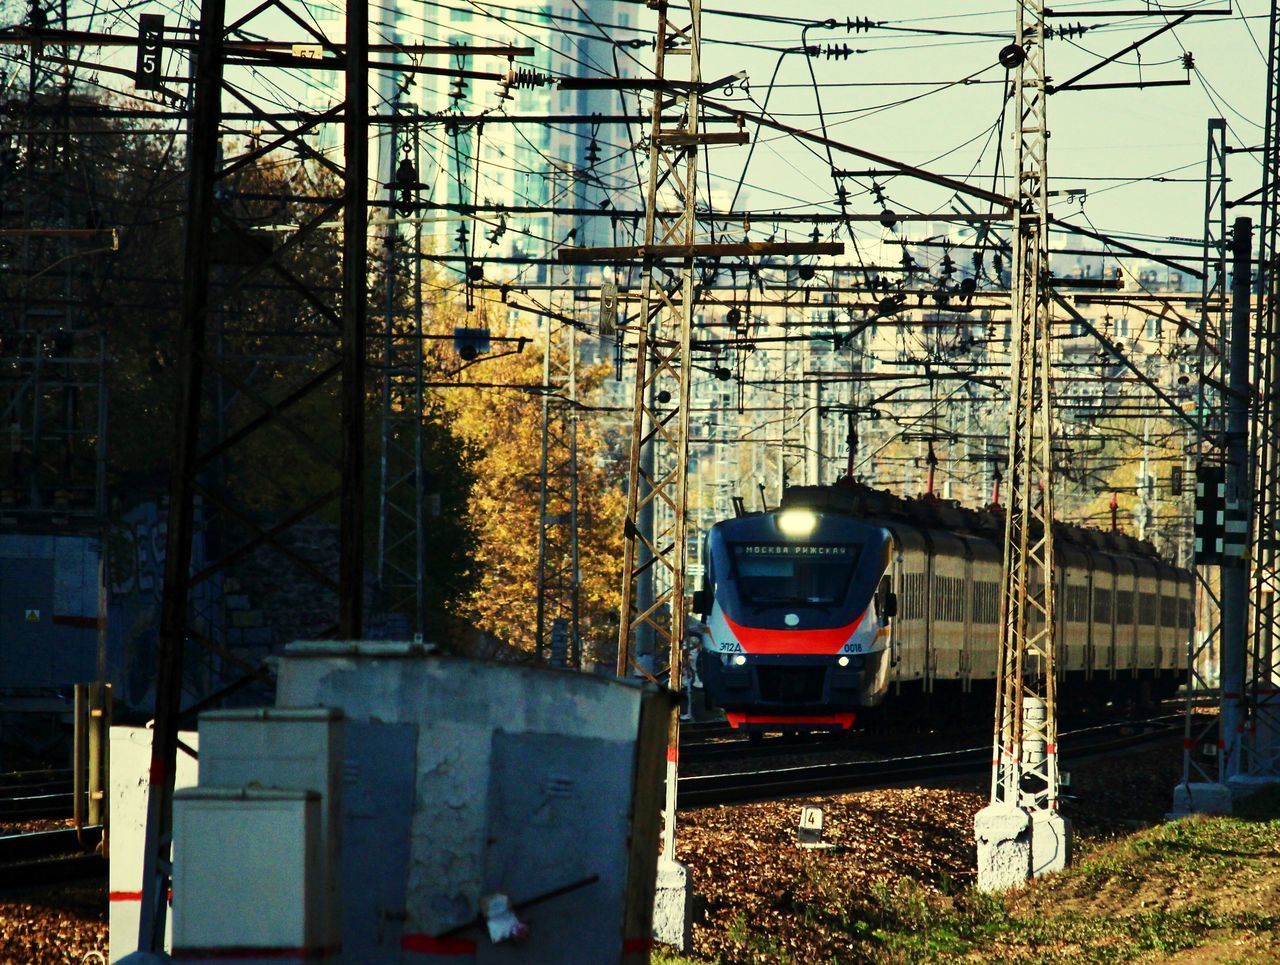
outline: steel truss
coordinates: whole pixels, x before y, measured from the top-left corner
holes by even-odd
[[[553,663],[582,666],[580,624],[580,573],[578,549],[577,376],[576,326],[565,318],[575,310],[567,299],[555,299],[548,315],[543,361],[541,456],[540,460],[539,521],[536,651],[540,660],[550,658]]]
[[[10,93],[8,126],[23,129],[19,134],[0,131],[0,176],[21,184],[0,222],[0,243],[7,266],[0,291],[0,516],[6,527],[33,528],[47,532],[52,525],[73,532],[98,532],[106,514],[106,449],[107,445],[106,336],[88,294],[96,273],[92,258],[108,257],[115,249],[114,229],[83,229],[85,210],[77,211],[71,193],[83,177],[69,148],[70,136],[64,99],[72,75],[50,69],[35,44],[26,49],[26,98]],[[48,118],[49,133],[40,133],[39,117]]]
[[[400,103],[396,101],[389,131],[388,206],[385,232],[386,284],[381,369],[381,436],[377,573],[383,611],[406,618],[411,634],[425,634],[426,494],[427,485],[424,462],[425,361],[424,357],[422,279],[422,220],[415,218],[407,234],[396,214],[415,210],[410,197],[416,187],[421,161],[417,126],[397,121]]]
[[[1042,0],[1019,0],[1015,44],[1005,51],[1015,61],[1014,99],[1018,113],[1015,137],[1017,185],[1013,230],[1011,371],[1005,541],[1001,599],[1002,629],[997,687],[991,801],[1030,809],[1056,809],[1058,789],[1056,731],[1054,624],[1053,490],[1051,448],[1051,350],[1048,239],[1046,80],[1044,58],[1044,8]]]
[[[263,546],[273,550],[316,584],[315,611],[326,616],[317,626],[318,634],[359,638],[363,624],[363,489],[368,177],[368,53],[366,0],[348,2],[345,44],[340,48],[281,0],[266,0],[230,25],[225,21],[225,0],[207,0],[202,6],[196,60],[179,345],[179,392],[171,479],[138,948],[150,952],[163,951],[172,831],[172,793],[184,683],[184,649],[189,639],[217,650],[228,663],[253,673],[258,666],[193,630],[190,609],[192,588]],[[302,121],[287,123],[274,118],[244,88],[224,81],[227,37],[268,13],[287,17],[324,51],[317,68],[343,63],[346,80],[345,104]],[[235,200],[235,180],[258,160],[282,148],[292,150],[341,187],[340,195],[298,201],[298,229],[282,240],[253,231]],[[253,511],[257,494],[238,484],[236,471],[219,473],[215,484],[207,470],[262,440],[268,429],[289,436],[313,461],[304,468],[331,480],[299,495],[297,508],[279,523],[261,524]],[[246,296],[247,287],[263,275],[273,277],[296,292],[297,330],[275,348],[267,334],[215,354],[208,320],[221,304]],[[287,540],[292,530],[335,501],[339,502],[340,545],[337,580]],[[221,156],[219,136],[223,98],[231,98],[266,117],[269,134],[236,157]],[[304,264],[305,245],[323,237],[341,216],[341,279],[328,279]],[[194,504],[199,496],[222,542],[202,571],[191,573]],[[233,419],[207,419],[206,368],[234,389],[244,404]],[[344,128],[345,164],[338,165],[308,145],[306,135],[341,118]],[[232,258],[212,276],[217,257]],[[299,352],[297,334],[310,335]]]
[[[1225,318],[1228,254],[1231,245],[1227,229],[1226,124],[1223,118],[1209,118],[1207,128],[1202,263],[1203,284],[1196,352],[1197,371],[1196,415],[1204,431],[1188,447],[1188,469],[1185,486],[1192,516],[1198,496],[1203,501],[1205,485],[1216,485],[1199,476],[1201,465],[1221,471],[1225,454],[1221,448],[1226,429],[1222,393],[1215,387],[1227,381],[1227,330]],[[1198,704],[1205,697],[1221,700],[1222,686],[1216,663],[1222,642],[1220,583],[1215,583],[1219,565],[1199,562],[1202,556],[1212,555],[1217,547],[1196,547],[1190,566],[1196,573],[1194,592],[1195,616],[1188,640],[1186,701],[1184,711],[1183,785],[1195,779],[1215,784],[1223,780],[1222,736],[1219,731],[1219,715],[1198,716]]]
[[[1250,660],[1245,697],[1247,714],[1240,773],[1256,777],[1280,777],[1280,657],[1275,650],[1280,639],[1280,480],[1280,346],[1280,146],[1274,129],[1280,118],[1280,6],[1274,0],[1271,8],[1259,241],[1259,314],[1253,342],[1253,399],[1256,407],[1252,424],[1250,463],[1253,473],[1249,594],[1252,614],[1248,651]]]
[[[685,607],[686,532],[688,497],[689,422],[691,384],[690,353],[694,299],[698,152],[702,142],[700,98],[701,70],[701,0],[690,0],[687,18],[672,22],[686,12],[659,2],[654,75],[657,83],[652,104],[648,146],[642,262],[641,310],[634,326],[636,367],[624,539],[623,587],[617,665],[619,676],[632,674],[634,638],[651,634],[656,654],[667,649],[669,686],[677,691],[681,685]],[[668,736],[663,847],[667,859],[674,859],[679,717],[673,713]],[[687,79],[671,75],[667,59],[688,58],[687,87],[664,91],[664,82]],[[654,246],[688,246],[685,253],[664,264],[655,257]],[[664,104],[673,101],[676,126],[666,126]]]
[[[694,246],[696,239],[695,207],[701,126],[699,105],[701,26],[701,0],[691,0],[687,19],[674,24],[667,4],[659,4],[654,73],[658,87],[653,100],[648,143],[640,316],[633,326],[636,365],[625,528],[623,590],[617,663],[618,675],[630,675],[635,665],[632,641],[643,626],[651,629],[659,652],[667,644],[672,684],[678,686],[685,605],[684,596],[690,373],[688,369],[695,279],[693,251],[665,262],[654,256],[653,246]],[[688,85],[664,91],[664,81],[686,80],[668,75],[668,58],[689,60]],[[642,607],[638,606],[637,583],[656,574],[664,575]],[[678,124],[668,127],[664,104],[672,101]],[[651,470],[642,464],[642,454],[651,447],[655,451]],[[641,516],[656,518],[652,526],[641,526]],[[657,506],[666,506],[668,513],[652,513]]]

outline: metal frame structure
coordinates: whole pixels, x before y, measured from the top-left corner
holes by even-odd
[[[654,75],[658,86],[653,99],[648,140],[640,317],[635,323],[635,378],[624,545],[623,586],[617,668],[620,677],[633,673],[632,641],[640,626],[649,626],[658,642],[669,645],[671,683],[678,686],[684,610],[685,539],[690,378],[687,366],[690,349],[694,287],[695,204],[701,127],[699,102],[701,30],[701,2],[692,0],[687,21],[673,26],[667,4],[659,4]],[[655,590],[643,608],[637,608],[637,584],[644,570],[665,570],[670,583]],[[688,56],[689,81],[680,94],[662,89],[668,80],[668,57]],[[658,502],[670,508],[669,520],[646,533],[640,515]],[[641,453],[650,446],[670,449],[674,459],[653,461],[667,470],[646,472]],[[679,246],[687,250],[667,264],[655,257],[654,246]],[[679,126],[668,127],[664,105],[672,97]],[[661,205],[666,196],[674,194],[674,205]],[[667,794],[674,795],[674,781]]]
[[[0,243],[10,248],[0,327],[0,430],[4,435],[4,478],[0,479],[0,519],[10,526],[47,528],[53,524],[70,532],[98,530],[105,520],[107,427],[106,337],[84,297],[89,281],[85,257],[115,251],[115,230],[70,227],[83,222],[83,213],[71,210],[67,185],[77,183],[70,153],[58,144],[70,136],[66,96],[75,75],[42,65],[39,46],[28,46],[25,104],[15,98],[11,104],[27,131],[6,136],[9,163],[18,164],[22,187],[16,219],[0,221]],[[65,8],[54,5],[49,12],[65,27]],[[49,117],[49,133],[40,133],[35,117]],[[69,57],[69,48],[59,47],[62,57]],[[54,82],[44,89],[45,73]]]
[[[1225,430],[1221,394],[1215,386],[1222,384],[1227,371],[1225,307],[1229,242],[1226,221],[1227,164],[1226,125],[1223,118],[1209,118],[1207,125],[1202,263],[1203,282],[1196,350],[1197,373],[1196,414],[1204,429],[1202,436],[1189,442],[1188,455],[1193,461],[1186,486],[1192,514],[1202,486],[1196,471],[1202,464],[1222,468],[1223,456],[1220,446]],[[1215,590],[1213,578],[1219,566],[1200,562],[1196,553],[1190,565],[1196,572],[1194,605],[1197,613],[1187,644],[1187,685],[1184,712],[1184,747],[1182,785],[1189,784],[1194,776],[1205,782],[1222,782],[1224,756],[1218,752],[1222,742],[1217,715],[1198,716],[1198,702],[1205,697],[1221,699],[1221,679],[1210,679],[1205,664],[1221,651],[1222,635],[1220,586]],[[1211,760],[1205,761],[1205,747],[1213,747]],[[1201,548],[1212,553],[1214,547]]]
[[[626,515],[620,628],[617,659],[618,676],[630,675],[633,666],[632,641],[641,626],[651,627],[656,651],[668,649],[668,686],[680,688],[685,611],[686,521],[691,377],[689,363],[694,297],[698,150],[702,142],[699,88],[701,81],[701,0],[690,0],[687,19],[673,25],[667,3],[659,3],[654,74],[658,85],[653,98],[649,136],[642,263],[641,307],[636,327],[636,361]],[[667,859],[674,859],[679,717],[673,713],[669,731],[663,847]],[[688,85],[676,95],[662,89],[668,80],[668,57],[688,57]],[[669,266],[655,259],[652,246],[682,245],[688,249]],[[667,127],[663,104],[674,97],[678,125]],[[637,585],[645,575],[655,583],[637,608]],[[662,471],[643,472],[642,453],[650,448],[649,467],[664,467]],[[674,204],[667,209],[661,200],[674,194]],[[647,511],[649,526],[641,526],[641,515]],[[669,580],[656,580],[657,571],[664,571]],[[653,512],[664,503],[669,513]]]
[[[138,949],[155,953],[163,951],[172,838],[172,801],[184,683],[184,649],[189,639],[219,650],[233,664],[244,660],[193,629],[189,611],[192,587],[262,546],[271,547],[337,597],[336,635],[358,639],[363,625],[363,490],[368,180],[368,49],[366,0],[348,3],[345,45],[338,47],[280,0],[266,0],[233,23],[225,23],[225,0],[208,0],[202,5],[194,77],[194,106],[189,142],[189,179],[178,359],[179,376],[156,687],[156,709],[149,780]],[[213,440],[205,425],[205,370],[223,364],[209,349],[208,320],[218,304],[268,272],[296,291],[317,326],[314,353],[294,376],[279,375],[265,388],[223,371],[219,374],[258,410]],[[240,88],[224,84],[225,39],[268,11],[284,14],[313,39],[323,55],[311,61],[320,70],[342,63],[346,79],[346,97],[340,107],[295,123],[281,123]],[[336,471],[336,485],[268,530],[257,523],[246,507],[248,494],[204,485],[202,471],[268,426],[290,433],[323,465]],[[233,184],[236,173],[286,144],[342,181],[342,194],[315,202],[313,214],[283,244],[266,244],[216,199],[216,186]],[[337,499],[341,535],[337,581],[281,539],[292,527]],[[342,278],[336,303],[331,290],[307,282],[289,262],[289,256],[342,213]],[[219,149],[222,100],[228,94],[270,119],[273,137],[232,159],[223,158]],[[209,511],[246,537],[195,574],[191,572],[194,512],[198,494]],[[320,405],[336,375],[338,379],[338,454],[298,418],[298,407],[304,400]],[[337,165],[309,146],[304,135],[341,117],[344,128],[344,165]],[[224,270],[214,286],[215,234],[240,252],[236,271]]]
[[[1014,62],[1015,141],[1017,186],[1013,228],[1011,369],[1005,541],[1001,600],[1002,628],[997,685],[991,801],[1030,809],[1056,809],[1058,788],[1055,688],[1053,498],[1051,439],[1051,344],[1049,292],[1046,87],[1044,51],[1044,6],[1042,0],[1019,0],[1015,43],[1005,51]]]
[[[580,619],[580,575],[578,537],[578,476],[577,443],[578,422],[576,326],[564,318],[573,308],[561,299],[548,316],[544,348],[541,423],[541,449],[539,473],[539,528],[536,615],[536,653],[540,660],[551,657],[558,663],[562,656],[553,645],[555,626],[564,627],[566,652],[562,655],[572,666],[582,666]]]
[[[426,524],[424,446],[425,373],[422,286],[422,223],[415,217],[409,235],[412,252],[403,252],[404,232],[397,213],[411,213],[417,206],[409,196],[416,192],[421,161],[418,127],[393,120],[388,131],[390,142],[387,189],[389,200],[385,231],[386,285],[381,371],[381,434],[377,576],[382,611],[407,617],[412,634],[425,634]],[[403,310],[402,277],[409,279],[411,309]],[[407,183],[399,174],[411,165],[413,174]],[[393,119],[399,112],[399,101],[393,105]]]
[[[1280,3],[1271,3],[1259,238],[1258,290],[1259,308],[1253,343],[1253,397],[1255,406],[1249,462],[1253,471],[1249,589],[1252,616],[1248,648],[1250,664],[1245,697],[1247,714],[1240,773],[1255,777],[1280,778],[1280,656],[1276,649],[1280,639],[1280,475],[1280,327],[1280,147],[1274,127],[1280,120]]]

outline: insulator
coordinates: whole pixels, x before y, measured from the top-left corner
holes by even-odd
[[[401,159],[396,171],[395,180],[397,186],[403,188],[407,188],[417,183],[417,174],[416,167],[410,158],[406,157]]]
[[[529,89],[547,86],[551,83],[551,78],[547,75],[528,68],[521,68],[508,72],[506,83],[518,89]]]
[[[1079,22],[1072,24],[1064,24],[1046,27],[1045,34],[1047,40],[1056,37],[1063,39],[1070,39],[1081,36],[1092,27]]]
[[[867,31],[873,28],[880,26],[880,22],[873,21],[865,17],[858,17],[856,18],[846,18],[846,30],[851,33],[857,33]]]
[[[1190,71],[1195,69],[1195,62],[1192,52],[1187,51],[1183,53],[1182,62],[1183,69]]]
[[[449,95],[451,99],[457,102],[466,98],[468,84],[465,78],[459,77],[451,81],[451,90]]]
[[[593,167],[600,162],[600,148],[597,140],[593,137],[590,141],[585,153],[588,166]]]
[[[825,58],[829,60],[845,60],[851,57],[855,53],[861,53],[861,51],[850,48],[847,43],[837,45],[831,44],[826,45],[825,54]]]

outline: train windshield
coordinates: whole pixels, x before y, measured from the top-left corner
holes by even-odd
[[[850,580],[862,549],[861,545],[850,543],[834,545],[787,543],[743,543],[731,545],[738,592],[743,603],[753,606],[804,605],[835,606],[843,603]]]

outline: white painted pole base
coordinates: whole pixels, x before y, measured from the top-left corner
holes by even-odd
[[[682,952],[690,950],[692,942],[692,923],[693,891],[692,882],[686,866],[663,857],[659,860],[653,916],[653,937],[655,941],[673,947]]]
[[[1072,842],[1072,823],[1056,811],[1045,809],[1028,810],[1008,804],[992,804],[976,813],[974,821],[978,858],[978,890],[985,892],[998,892],[1023,885],[1031,878],[1063,870],[1070,861]]]
[[[1217,782],[1181,782],[1173,788],[1172,805],[1169,817],[1174,819],[1197,814],[1230,814],[1232,810],[1232,790],[1225,784]]]
[[[992,804],[977,812],[973,821],[977,848],[977,888],[983,892],[999,892],[1025,884],[1031,873],[1031,825],[1028,812],[1012,804]]]
[[[1036,877],[1064,870],[1071,860],[1073,830],[1071,822],[1056,810],[1038,809],[1029,813],[1032,851],[1031,862],[1031,876]]]
[[[1232,801],[1240,801],[1260,791],[1280,784],[1280,776],[1268,775],[1237,774],[1228,778],[1227,787]]]

